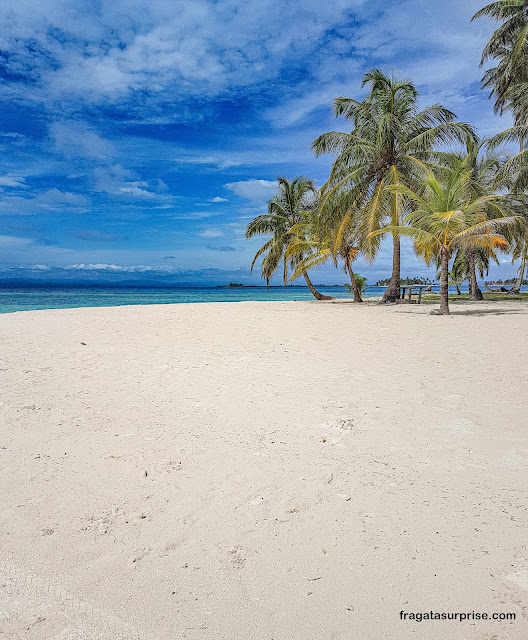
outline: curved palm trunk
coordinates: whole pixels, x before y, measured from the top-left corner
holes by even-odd
[[[388,286],[384,294],[381,302],[383,303],[396,302],[400,297],[400,267],[401,263],[400,252],[400,239],[399,235],[393,234],[393,266],[391,278]]]
[[[457,284],[455,284],[456,289],[457,293],[457,295],[461,295],[461,293],[462,293],[459,285]]]
[[[520,294],[520,291],[524,277],[526,266],[528,254],[528,247],[526,242],[523,247],[523,250],[521,264],[519,270],[517,279],[515,283],[511,289],[510,289],[509,293],[514,294]]]
[[[347,256],[346,261],[346,267],[348,271],[352,286],[354,295],[353,300],[355,303],[359,303],[363,302],[358,286],[356,281],[354,272],[353,272],[350,259]]]
[[[335,299],[335,298],[321,294],[313,285],[306,271],[303,271],[303,275],[308,286],[310,290],[314,297],[318,300],[331,300]]]
[[[470,283],[469,282],[470,294],[470,299],[476,301],[483,300],[483,294],[478,286],[476,274],[475,260],[475,256],[474,249],[469,249],[469,255],[468,255]]]
[[[440,315],[450,315],[449,306],[448,290],[449,284],[449,251],[443,246],[441,254],[441,267],[440,290],[440,309],[439,311]]]

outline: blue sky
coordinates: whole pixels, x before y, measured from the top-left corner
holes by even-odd
[[[446,0],[439,5],[418,0],[363,1],[205,0],[3,0],[0,10],[0,164],[0,278],[139,280],[196,284],[236,281],[260,285],[259,273],[248,275],[252,257],[263,240],[242,237],[248,221],[266,210],[266,201],[275,194],[275,177],[305,175],[322,184],[327,177],[332,157],[314,158],[309,145],[322,131],[348,128],[331,114],[332,99],[339,95],[362,98],[361,78],[373,66],[412,78],[420,92],[421,106],[439,101],[487,137],[511,125],[509,118],[495,116],[486,93],[480,91],[480,53],[494,26],[485,20],[470,23],[471,16],[485,3],[481,0]],[[385,246],[372,266],[358,260],[357,270],[372,281],[390,276],[390,246]],[[403,256],[402,275],[428,274],[407,244]],[[317,282],[343,283],[345,274],[326,266],[312,278]],[[507,259],[491,277],[510,277],[515,270]]]

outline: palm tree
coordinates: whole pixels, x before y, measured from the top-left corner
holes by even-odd
[[[437,103],[419,112],[417,105],[417,91],[409,79],[397,80],[374,68],[364,76],[363,86],[368,85],[371,93],[361,102],[345,97],[335,98],[333,106],[334,114],[354,123],[350,134],[336,131],[323,134],[313,142],[312,148],[317,156],[326,153],[337,153],[329,179],[322,189],[320,223],[322,227],[328,225],[337,230],[334,240],[334,254],[338,250],[351,220],[356,217],[360,222],[361,233],[365,243],[365,256],[372,261],[377,253],[381,239],[373,232],[389,226],[395,230],[400,224],[406,205],[406,196],[387,188],[392,185],[416,186],[415,174],[422,169],[418,158],[425,158],[435,145],[463,141],[475,135],[468,124],[454,122],[455,115]],[[393,231],[393,265],[391,279],[383,297],[383,302],[394,302],[400,296],[400,234]]]
[[[510,292],[515,294],[520,292],[528,258],[527,254],[528,248],[528,222],[526,214],[526,195],[528,191],[528,150],[525,146],[525,142],[528,138],[528,128],[526,124],[515,126],[496,135],[488,143],[488,148],[494,149],[508,142],[519,142],[521,150],[503,163],[495,179],[496,184],[508,189],[511,193],[515,208],[520,214],[518,223],[510,230],[509,241],[512,248],[513,260],[521,259],[518,277]]]
[[[528,102],[526,98],[526,89],[528,81],[528,0],[498,0],[487,5],[475,14],[471,20],[486,17],[501,23],[490,38],[483,51],[481,61],[481,66],[489,59],[497,61],[497,65],[485,72],[482,81],[482,87],[491,89],[490,96],[495,98],[494,110],[502,114],[507,110],[511,110],[516,125],[525,123],[528,112]]]
[[[507,203],[506,196],[494,194],[485,194],[468,203],[467,195],[471,178],[469,170],[448,172],[440,181],[431,170],[427,170],[419,192],[413,191],[404,185],[394,185],[390,190],[407,197],[412,209],[403,221],[404,225],[396,227],[386,227],[372,233],[378,235],[389,232],[395,232],[413,238],[416,253],[424,258],[428,265],[436,257],[440,258],[441,272],[440,310],[433,312],[442,315],[449,315],[448,287],[449,283],[449,261],[454,251],[458,248],[480,247],[485,248],[506,248],[508,244],[504,237],[497,233],[497,228],[515,224],[518,218],[514,216],[506,216],[507,206],[501,207],[502,202]],[[498,217],[492,218],[484,216],[491,208]]]
[[[451,269],[448,274],[449,278],[448,284],[455,287],[458,295],[462,293],[460,288],[463,283],[466,279],[464,271],[464,265],[462,261],[458,259],[461,253],[460,249],[456,256]],[[437,269],[437,279],[440,275]]]
[[[270,239],[258,250],[251,265],[251,272],[259,257],[264,256],[261,267],[261,275],[266,281],[266,286],[269,286],[269,281],[282,263],[283,269],[283,281],[286,286],[288,279],[288,267],[295,268],[304,257],[303,252],[290,253],[286,255],[288,247],[297,236],[290,230],[303,219],[304,212],[311,211],[317,207],[317,188],[312,180],[302,177],[296,177],[292,182],[283,177],[278,177],[278,194],[268,202],[268,213],[259,216],[249,223],[245,232],[245,238],[251,238],[257,235],[271,235]],[[320,293],[313,285],[305,269],[301,273],[314,297],[319,300],[327,300],[334,299]]]
[[[483,195],[491,194],[498,185],[497,178],[501,165],[500,157],[488,148],[488,141],[474,138],[468,138],[463,152],[437,152],[430,155],[436,161],[436,171],[442,173],[442,167],[449,172],[468,172],[467,189],[466,199],[468,203]],[[478,285],[476,271],[478,266],[481,276],[488,267],[490,258],[496,258],[492,248],[487,253],[474,247],[464,247],[457,252],[457,264],[468,275],[470,299],[478,301],[484,298]],[[488,211],[482,211],[482,222],[489,215],[493,215]]]
[[[513,261],[520,259],[520,263],[518,271],[518,275],[514,283],[509,292],[511,294],[519,294],[524,278],[524,276],[528,262],[528,232],[527,225],[521,222],[514,228],[509,236],[510,243],[512,247],[512,255]]]
[[[303,271],[323,264],[332,258],[335,266],[337,267],[339,258],[343,260],[343,270],[349,275],[354,296],[353,301],[359,303],[363,301],[353,269],[352,264],[361,253],[360,241],[357,228],[349,225],[346,230],[346,235],[342,235],[340,244],[335,251],[334,242],[336,230],[327,225],[322,228],[320,224],[319,207],[303,212],[302,219],[290,230],[296,237],[290,244],[286,253],[288,257],[301,254],[306,256],[299,263],[289,279],[293,280],[301,275]]]
[[[353,294],[353,302],[358,303],[363,302],[357,280],[352,267],[353,261],[358,257],[360,250],[351,237],[344,239],[338,250],[337,255],[334,256],[332,239],[318,240],[313,231],[313,219],[303,222],[292,228],[292,232],[297,236],[287,249],[286,256],[309,252],[307,256],[298,264],[290,277],[291,281],[300,276],[305,270],[321,265],[332,258],[336,267],[338,258],[342,259],[344,263],[343,269],[350,277]]]

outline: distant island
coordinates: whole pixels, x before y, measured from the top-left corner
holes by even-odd
[[[231,282],[231,283],[224,285],[217,285],[218,288],[237,288],[244,287],[245,285],[241,283],[235,283]]]

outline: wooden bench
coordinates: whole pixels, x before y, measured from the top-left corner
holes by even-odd
[[[409,285],[400,285],[400,300],[405,301],[406,290],[408,289],[407,300],[408,304],[409,303],[413,302],[412,298],[418,296],[417,304],[421,304],[423,290],[431,286],[432,285],[428,285],[413,284]]]

